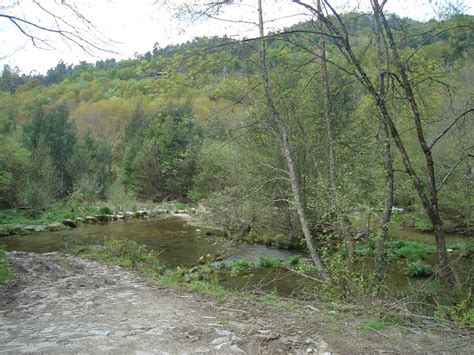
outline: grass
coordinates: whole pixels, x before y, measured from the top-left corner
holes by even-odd
[[[10,270],[8,260],[6,256],[5,246],[1,245],[0,246],[0,284],[1,284],[5,283],[8,279],[10,274]]]
[[[362,331],[367,332],[374,330],[380,331],[385,329],[388,328],[388,324],[386,320],[383,318],[370,318],[361,322],[360,327]]]
[[[0,210],[0,226],[6,228],[17,226],[36,225],[45,225],[57,221],[61,221],[65,219],[71,219],[80,216],[99,214],[99,206],[83,205],[75,209],[71,209],[67,204],[61,204],[46,210],[15,210],[11,209],[7,210]]]

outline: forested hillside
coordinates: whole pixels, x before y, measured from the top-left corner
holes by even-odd
[[[112,205],[123,200],[179,201],[201,203],[211,212],[211,219],[239,238],[270,233],[284,246],[299,245],[302,234],[300,204],[311,233],[320,239],[343,240],[371,230],[370,222],[362,222],[355,215],[379,216],[384,207],[388,172],[392,173],[394,183],[392,208],[404,210],[403,216],[394,215],[395,223],[408,223],[425,230],[436,229],[429,206],[420,199],[420,192],[432,185],[433,176],[422,173],[432,157],[438,196],[430,201],[438,205],[444,230],[472,235],[474,216],[472,189],[474,181],[473,155],[473,17],[461,14],[442,21],[419,22],[389,15],[385,31],[390,31],[393,44],[385,43],[383,52],[377,39],[377,18],[370,14],[353,13],[342,16],[352,48],[341,46],[338,37],[321,37],[321,22],[307,22],[268,36],[264,53],[257,39],[238,41],[227,38],[198,38],[189,43],[153,50],[133,59],[118,61],[113,59],[71,66],[61,62],[44,75],[20,75],[17,68],[4,66],[0,81],[0,202],[2,206],[41,209],[62,201],[72,200],[88,203],[103,199]],[[384,86],[383,104],[403,142],[392,142],[379,118],[380,101],[375,101],[354,63],[355,57],[370,80],[380,77]],[[414,172],[409,169],[396,144],[403,144]],[[420,143],[420,129],[431,145],[427,150]],[[414,125],[412,93],[414,102],[421,121]],[[392,157],[391,169],[387,170],[385,158]],[[288,163],[289,156],[292,161],[293,176]],[[272,120],[276,111],[281,121]],[[381,59],[386,70],[380,73]],[[262,78],[262,52],[265,65]],[[283,126],[287,136],[281,136]]]

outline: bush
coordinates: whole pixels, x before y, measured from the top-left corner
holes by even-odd
[[[300,264],[302,260],[302,257],[299,255],[294,255],[289,258],[290,265],[295,266],[296,266]]]
[[[413,263],[409,264],[405,270],[405,274],[412,277],[417,277],[419,278],[428,277],[432,275],[434,271],[433,272],[433,267],[430,265],[418,262]]]
[[[99,209],[99,213],[103,215],[108,215],[112,214],[112,213],[111,209],[107,206],[104,206]]]

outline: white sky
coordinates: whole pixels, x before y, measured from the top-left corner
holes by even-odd
[[[171,14],[162,3],[166,2],[169,8],[187,2],[183,0],[75,0],[77,7],[96,27],[103,34],[102,38],[108,38],[116,42],[106,46],[115,53],[94,52],[95,57],[88,55],[81,50],[62,41],[56,36],[48,36],[35,32],[39,36],[46,38],[54,45],[55,50],[43,50],[35,48],[27,38],[10,22],[0,17],[0,65],[7,64],[19,67],[21,71],[27,73],[34,71],[45,73],[47,69],[56,65],[61,58],[64,62],[76,64],[80,61],[95,62],[96,60],[114,57],[118,59],[133,57],[135,53],[143,54],[152,49],[156,42],[161,47],[171,44],[181,43],[198,36],[225,35],[234,37],[257,36],[257,27],[212,20],[196,24],[186,24],[173,19]],[[74,21],[73,17],[64,12],[57,4],[60,0],[0,0],[0,14],[8,12],[21,18],[25,18],[37,23],[48,25],[48,19],[35,2],[56,13],[65,15],[64,19]],[[273,30],[291,25],[304,19],[301,13],[303,9],[287,0],[264,0],[265,18],[270,21],[266,29]],[[436,16],[428,0],[390,0],[386,6],[389,11],[419,20],[427,20]],[[231,7],[220,16],[225,19],[256,21],[255,0],[243,0],[238,4]],[[369,0],[352,1],[334,0],[335,4],[346,4],[344,9],[353,9],[368,10]],[[463,0],[463,4],[468,6],[467,13],[474,14],[474,0]],[[5,6],[16,3],[20,5],[6,10]],[[433,3],[446,1],[444,0],[432,0]]]

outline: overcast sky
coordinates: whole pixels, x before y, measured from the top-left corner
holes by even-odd
[[[78,48],[62,41],[56,36],[32,32],[47,40],[55,49],[43,50],[35,48],[29,40],[10,22],[0,17],[0,65],[7,64],[19,67],[21,71],[27,73],[34,71],[45,73],[47,69],[56,65],[59,60],[75,64],[81,61],[95,62],[96,60],[114,57],[118,59],[132,57],[137,53],[142,54],[153,49],[155,43],[162,47],[169,44],[182,43],[197,36],[226,35],[234,37],[257,36],[256,26],[238,24],[221,21],[209,21],[190,24],[175,20],[169,9],[187,1],[180,0],[75,0],[78,10],[95,25],[94,34],[101,33],[100,39],[111,39],[101,47],[107,48],[110,52],[94,51],[93,57]],[[7,13],[47,26],[53,21],[40,7],[60,15],[66,21],[85,27],[85,23],[79,23],[69,12],[57,6],[58,0],[0,0],[0,14]],[[267,26],[270,31],[291,25],[304,19],[301,13],[301,8],[293,4],[288,0],[264,0],[265,18],[270,21]],[[427,20],[436,16],[428,0],[392,0],[388,2],[387,9],[392,12],[419,20]],[[256,0],[244,0],[221,15],[222,19],[255,21],[256,13],[252,6]],[[345,9],[367,10],[368,0],[352,1],[335,0],[334,4],[344,4]],[[466,12],[472,14],[474,5],[469,7]],[[463,4],[470,5],[474,0],[466,0]],[[87,36],[87,30],[83,38],[95,39]],[[433,0],[432,2],[441,2],[445,0]]]

